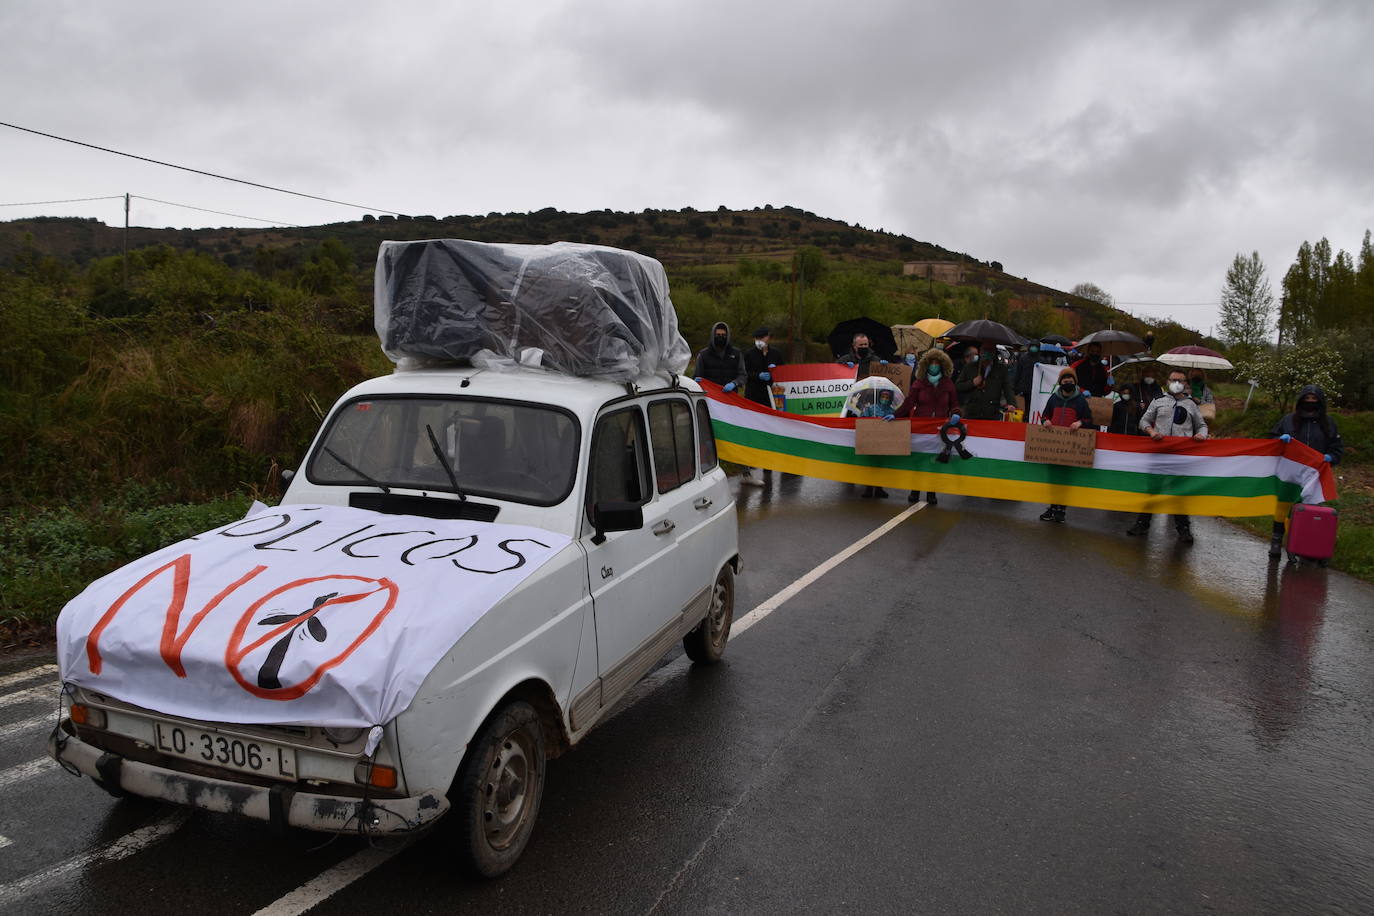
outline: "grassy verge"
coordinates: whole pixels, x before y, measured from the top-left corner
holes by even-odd
[[[164,504],[154,489],[128,485],[105,502],[84,508],[65,507],[0,518],[0,650],[47,644],[51,637],[53,624],[62,607],[93,580],[145,554],[242,516],[252,500],[246,495],[226,497],[203,503]]]

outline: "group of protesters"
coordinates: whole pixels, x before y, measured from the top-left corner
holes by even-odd
[[[1042,346],[1042,341],[1032,341],[1015,362],[1003,356],[994,342],[969,342],[956,357],[939,342],[919,355],[910,350],[902,358],[913,370],[910,386],[898,407],[890,389],[879,391],[860,411],[860,415],[885,419],[916,418],[999,420],[1021,409],[1025,421],[1030,422],[1030,405],[1035,366],[1042,363],[1059,366],[1055,387],[1040,414],[1039,423],[1073,429],[1096,428],[1088,397],[1105,397],[1113,401],[1108,433],[1148,436],[1158,442],[1170,437],[1206,440],[1210,434],[1201,406],[1216,402],[1202,369],[1173,368],[1160,380],[1149,367],[1142,370],[1139,384],[1117,380],[1099,344],[1089,343],[1083,353]],[[784,363],[783,355],[772,347],[769,328],[756,329],[753,348],[743,352],[731,344],[729,326],[720,321],[712,327],[712,343],[697,355],[695,377],[720,384],[725,392],[740,391],[749,400],[771,407],[771,371]],[[1329,415],[1325,395],[1320,386],[1308,385],[1299,394],[1294,411],[1283,416],[1270,433],[1270,437],[1307,444],[1333,466],[1340,463],[1344,447],[1335,420]],[[851,349],[837,360],[864,378],[875,364],[887,364],[865,333],[854,334]],[[1180,544],[1194,543],[1189,515],[1171,516]],[[1135,537],[1149,534],[1152,514],[1140,513],[1125,533]],[[1275,521],[1269,555],[1281,555],[1285,524]],[[1067,516],[1065,505],[1050,505],[1039,519],[1063,523]],[[762,486],[764,472],[747,467],[741,477],[742,484]],[[861,496],[884,499],[889,495],[882,487],[866,486]],[[926,503],[938,505],[937,493],[927,492]],[[918,502],[920,491],[910,491],[908,502]]]

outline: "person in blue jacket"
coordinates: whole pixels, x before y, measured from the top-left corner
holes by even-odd
[[[1314,383],[1301,388],[1294,410],[1281,418],[1269,433],[1269,438],[1278,438],[1285,442],[1297,441],[1322,454],[1324,461],[1333,466],[1339,465],[1343,454],[1343,443],[1335,420],[1328,414],[1326,397],[1322,388]],[[1285,528],[1284,522],[1274,521],[1269,551],[1269,557],[1281,557]]]
[[[1047,401],[1042,414],[1042,425],[1064,426],[1074,430],[1093,425],[1091,411],[1086,395],[1079,387],[1076,373],[1073,367],[1065,367],[1059,374],[1056,388]],[[1066,521],[1066,507],[1062,505],[1050,505],[1039,520],[1062,523]]]

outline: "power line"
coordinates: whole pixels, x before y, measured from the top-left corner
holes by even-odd
[[[7,207],[34,206],[55,204],[123,199],[123,195],[115,195],[113,196],[94,197],[60,200],[38,201],[29,202],[7,203],[0,203],[0,206]]]
[[[281,226],[292,227],[299,225],[281,221],[215,210],[137,195],[129,195],[136,199],[140,199],[177,207],[224,216],[276,224]]]
[[[181,170],[209,177],[352,208],[398,216],[404,215],[399,212],[345,202],[214,173],[158,160],[48,133],[6,122],[0,121],[1,126],[84,147],[162,166]]]

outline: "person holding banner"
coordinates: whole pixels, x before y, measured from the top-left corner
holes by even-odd
[[[772,378],[771,371],[786,362],[781,353],[771,347],[771,333],[768,327],[760,327],[754,333],[754,345],[742,355],[747,375],[743,393],[746,399],[766,407],[774,408],[771,390]],[[771,472],[746,466],[741,475],[741,483],[756,486],[764,486],[766,476],[771,478]]]
[[[964,364],[955,383],[956,391],[963,407],[962,412],[967,419],[998,420],[1003,412],[1015,410],[1015,394],[1013,390],[1008,366],[995,357],[995,345],[989,341],[980,351],[976,344],[969,346]]]
[[[1181,369],[1173,369],[1166,380],[1168,393],[1152,402],[1146,409],[1139,422],[1139,427],[1157,442],[1169,436],[1180,437],[1189,436],[1202,440],[1208,439],[1208,428],[1197,403],[1190,395],[1187,374]],[[1190,516],[1174,514],[1173,518],[1179,542],[1183,544],[1193,544]],[[1140,513],[1127,534],[1133,536],[1143,536],[1148,534],[1152,518],[1151,513]]]
[[[951,416],[957,409],[958,405],[953,378],[953,362],[949,355],[942,350],[932,347],[921,356],[915,370],[907,397],[896,412],[896,418],[943,418]],[[933,506],[938,504],[937,493],[927,492],[927,503]],[[913,503],[919,501],[920,491],[909,492],[908,502]]]
[[[1050,396],[1043,411],[1042,425],[1065,427],[1076,430],[1086,425],[1093,426],[1091,410],[1085,393],[1079,388],[1076,370],[1071,367],[1064,367],[1059,374],[1056,389]],[[1066,522],[1066,505],[1051,504],[1040,516],[1040,520],[1061,523]]]
[[[715,324],[712,329],[712,343],[697,354],[694,377],[698,383],[704,379],[722,386],[725,392],[729,393],[744,387],[746,382],[746,373],[744,360],[740,350],[730,344],[729,325],[722,321]]]
[[[888,361],[881,358],[871,347],[870,339],[867,334],[860,332],[853,335],[851,351],[840,357],[836,362],[857,369],[856,378],[865,378],[868,374],[870,365],[874,363],[884,364]]]

